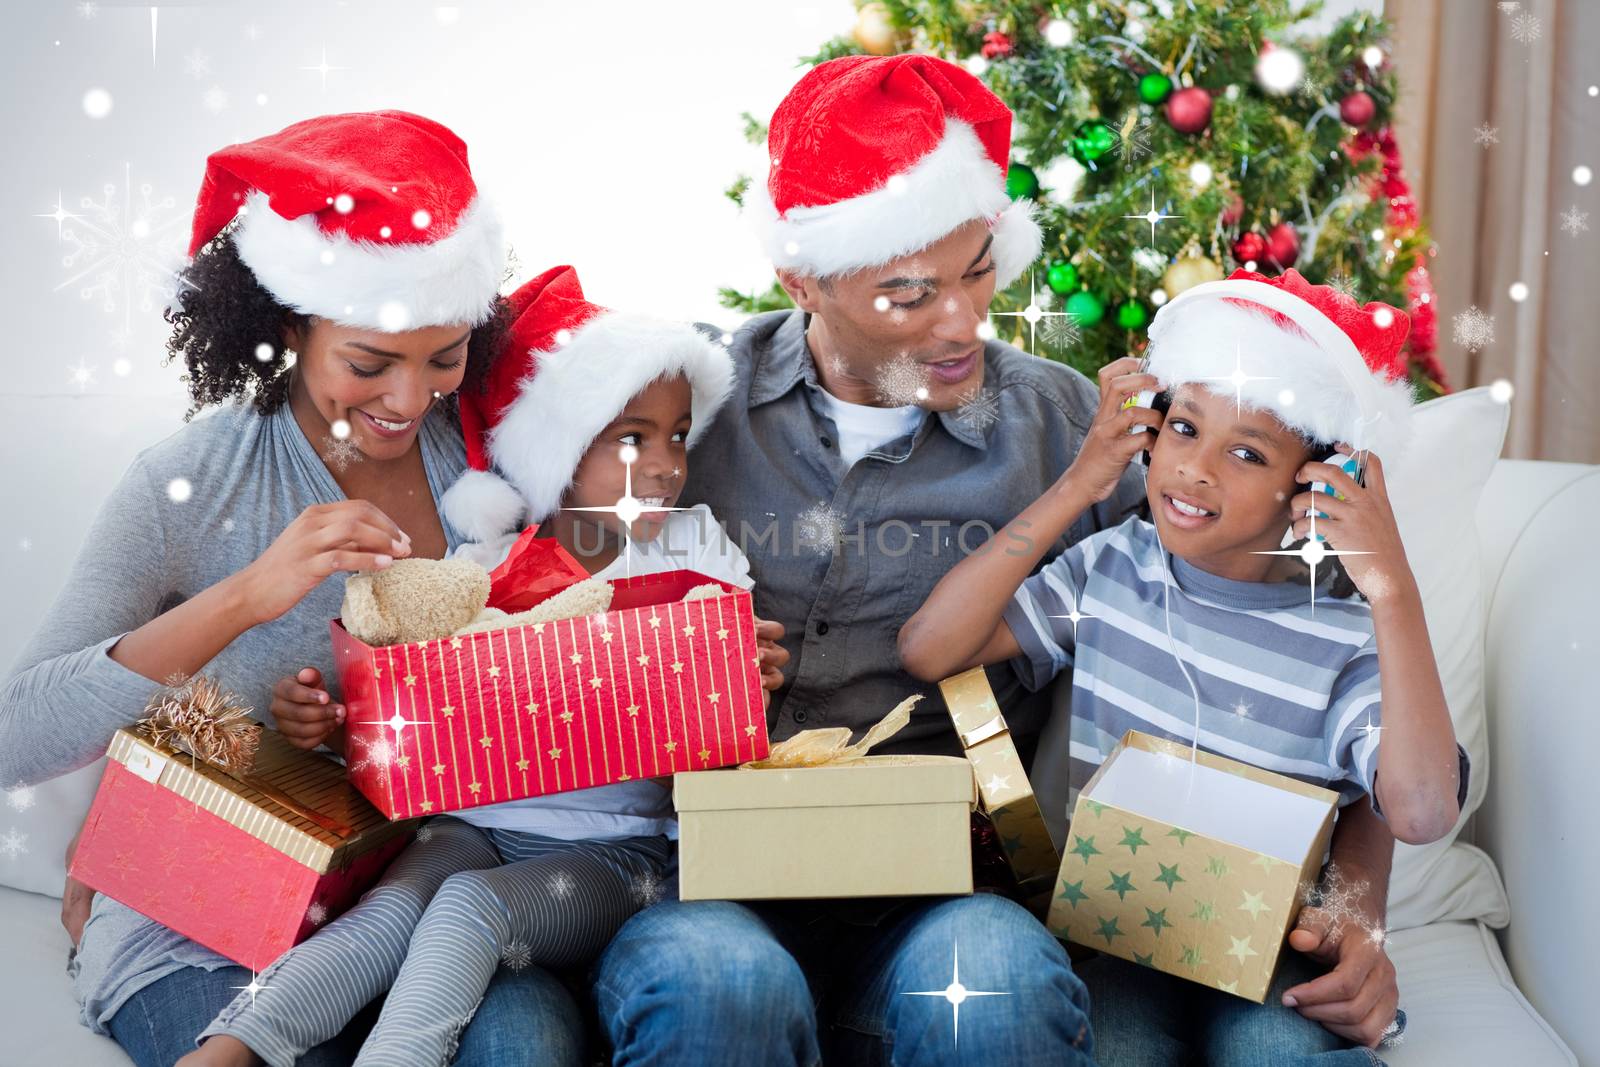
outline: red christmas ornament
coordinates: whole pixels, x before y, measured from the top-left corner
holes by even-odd
[[[1244,209],[1243,197],[1235,193],[1230,203],[1224,209],[1221,216],[1221,221],[1224,226],[1232,226],[1237,224],[1242,217]]]
[[[1281,269],[1286,269],[1294,265],[1300,250],[1300,242],[1298,233],[1290,222],[1281,222],[1268,231],[1266,242],[1267,259]]]
[[[1188,87],[1174,92],[1165,103],[1165,114],[1173,128],[1184,134],[1199,134],[1207,128],[1211,119],[1212,107],[1211,94],[1201,87]]]
[[[1340,116],[1343,122],[1357,128],[1363,127],[1372,121],[1376,114],[1376,105],[1372,97],[1365,91],[1357,91],[1344,97],[1340,104]]]
[[[1260,234],[1253,231],[1247,231],[1236,240],[1232,247],[1232,255],[1236,262],[1242,265],[1253,262],[1259,264],[1263,262],[1267,253],[1267,242]]]
[[[985,34],[980,51],[983,57],[991,60],[1010,56],[1014,49],[1013,43],[1008,35],[999,31],[993,31]]]

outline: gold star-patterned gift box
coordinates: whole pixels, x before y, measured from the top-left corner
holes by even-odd
[[[1280,949],[1297,914],[1306,887],[1315,884],[1330,838],[1339,796],[1332,791],[1136,731],[1128,731],[1078,795],[1048,917],[1048,927],[1059,937],[1260,1003],[1269,989]]]
[[[979,667],[941,681],[940,686],[950,716],[975,775],[981,807],[993,825],[1023,901],[1041,916],[1047,907],[1060,859],[983,668]]]

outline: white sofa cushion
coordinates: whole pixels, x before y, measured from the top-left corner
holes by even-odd
[[[111,1039],[95,1034],[80,1023],[78,1005],[65,970],[69,940],[59,921],[60,900],[46,896],[0,887],[0,1034],[6,1035],[0,1049],[0,1063],[23,1065],[71,1065],[75,1067],[128,1067],[132,1062]]]
[[[1485,602],[1476,519],[1478,500],[1502,449],[1508,418],[1508,405],[1492,398],[1488,388],[1475,388],[1424,403],[1415,410],[1416,434],[1406,455],[1386,468],[1389,493],[1407,555],[1422,594],[1430,636],[1458,740],[1466,748],[1472,767],[1466,804],[1454,831],[1426,847],[1397,844],[1390,893],[1388,922],[1392,929],[1407,929],[1438,920],[1482,920],[1498,927],[1509,922],[1509,905],[1497,872],[1486,853],[1455,841],[1461,827],[1483,800],[1491,771],[1485,721],[1483,641]]]
[[[73,773],[30,787],[7,790],[7,804],[0,808],[0,834],[7,835],[13,845],[0,850],[0,886],[61,897],[65,875],[64,850],[83,822],[104,770],[104,759]]]
[[[1400,1043],[1381,1052],[1388,1067],[1454,1067],[1465,1064],[1515,1064],[1519,1067],[1578,1067],[1575,1056],[1518,991],[1491,932],[1480,923],[1449,921],[1391,934],[1387,950],[1397,969],[1403,1007],[1407,1014],[1407,1030]]]

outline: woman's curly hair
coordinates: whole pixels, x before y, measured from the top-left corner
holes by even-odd
[[[284,306],[263,286],[240,257],[231,233],[226,231],[204,247],[178,276],[181,306],[168,307],[163,317],[174,327],[167,343],[168,360],[181,358],[187,370],[182,378],[193,400],[186,421],[208,405],[248,399],[260,415],[273,414],[288,398],[290,377],[282,339],[287,329],[306,326],[311,318]],[[497,294],[492,318],[472,331],[462,389],[477,390],[501,347],[510,326],[510,306]],[[454,395],[441,402],[453,416],[459,413]],[[264,343],[271,348],[270,358],[263,360],[256,355]]]

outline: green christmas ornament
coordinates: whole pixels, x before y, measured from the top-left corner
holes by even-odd
[[[1144,328],[1149,320],[1149,313],[1141,303],[1135,300],[1130,300],[1120,305],[1117,309],[1116,316],[1118,325],[1124,329],[1135,330]]]
[[[1012,162],[1007,172],[1005,181],[1007,194],[1012,200],[1031,198],[1035,196],[1039,189],[1039,181],[1034,171],[1025,164]]]
[[[1078,271],[1070,262],[1060,261],[1051,264],[1047,270],[1047,284],[1052,291],[1058,294],[1067,294],[1076,290],[1078,286]]]
[[[1109,125],[1099,120],[1092,120],[1081,123],[1074,129],[1069,146],[1069,152],[1078,162],[1093,169],[1093,164],[1112,150],[1117,143],[1117,135]]]
[[[1172,91],[1172,83],[1170,78],[1161,73],[1149,73],[1140,78],[1138,85],[1138,93],[1141,100],[1145,103],[1153,105],[1163,102]]]
[[[1080,327],[1092,327],[1104,317],[1105,303],[1102,297],[1088,290],[1075,293],[1066,300],[1064,309]]]

